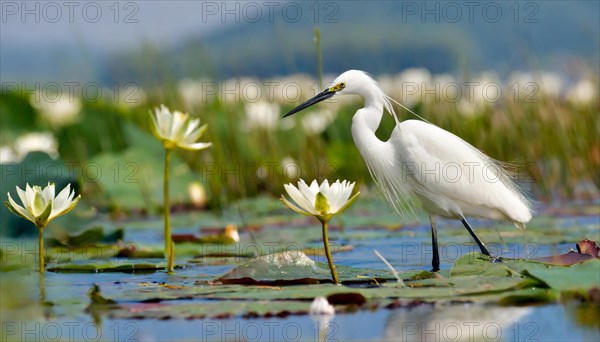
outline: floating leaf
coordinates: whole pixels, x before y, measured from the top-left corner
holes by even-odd
[[[450,272],[450,277],[475,275],[480,276],[510,276],[517,275],[519,273],[509,268],[507,264],[501,261],[494,262],[492,258],[481,254],[477,252],[471,252],[473,253],[468,253],[460,257],[454,264]]]
[[[560,293],[552,289],[528,288],[526,289],[518,290],[510,293],[503,297],[499,300],[499,304],[507,306],[512,305],[528,305],[537,304],[550,303],[558,301],[560,297]]]
[[[563,291],[566,290],[586,290],[600,286],[600,259],[594,259],[570,266],[550,266],[534,268],[525,270],[524,274],[529,275],[541,280],[554,289]]]
[[[544,257],[535,258],[534,260],[547,264],[556,265],[567,266],[572,265],[586,261],[594,258],[593,256],[586,254],[582,254],[575,252],[571,251],[571,252],[563,254]]]
[[[93,227],[77,235],[68,235],[60,239],[54,238],[48,239],[48,246],[75,247],[87,246],[96,243],[115,243],[120,240],[123,240],[124,236],[124,229],[118,229],[111,233],[105,234],[102,227]]]
[[[163,270],[165,266],[161,266],[153,264],[118,264],[111,263],[107,264],[64,264],[46,269],[50,272],[65,273],[103,273],[110,272],[133,273],[151,273],[159,270]]]
[[[224,234],[218,234],[203,236],[199,237],[193,234],[173,234],[173,243],[181,243],[185,242],[201,244],[219,244],[226,245],[235,244],[236,242],[234,239]]]

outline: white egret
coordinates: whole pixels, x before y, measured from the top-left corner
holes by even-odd
[[[471,145],[457,136],[434,125],[418,120],[399,121],[388,97],[378,86],[376,81],[363,71],[351,70],[343,73],[325,90],[287,113],[284,117],[292,115],[310,106],[336,95],[352,94],[362,96],[365,105],[355,113],[352,122],[352,136],[374,180],[392,206],[401,214],[404,207],[411,208],[410,198],[417,197],[430,217],[433,251],[432,265],[434,271],[439,271],[439,256],[436,229],[436,216],[460,220],[478,245],[483,254],[491,255],[485,245],[477,236],[465,218],[471,216],[513,222],[518,228],[523,229],[532,216],[530,202],[519,188],[508,171],[497,161],[487,156]],[[381,141],[375,134],[383,116],[384,108],[395,118],[396,126],[387,141]]]

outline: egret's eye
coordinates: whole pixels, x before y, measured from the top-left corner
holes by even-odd
[[[339,85],[340,89],[344,89],[345,87],[345,83],[340,83]]]

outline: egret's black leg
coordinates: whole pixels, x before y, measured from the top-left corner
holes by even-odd
[[[484,243],[479,239],[466,220],[467,219],[462,219],[461,221],[470,234],[476,242],[478,245],[480,249],[482,254],[489,256],[491,256],[490,252],[487,249]]]
[[[436,224],[436,220],[435,216],[431,215],[430,216],[431,227],[432,245],[433,254],[432,261],[432,272],[436,272],[440,270],[440,266],[439,255],[437,237]]]

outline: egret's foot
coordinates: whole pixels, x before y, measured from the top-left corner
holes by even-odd
[[[484,255],[490,259],[490,262],[495,263],[500,263],[504,262],[502,257],[493,255],[494,254],[488,254],[482,253],[482,255]]]
[[[435,269],[435,268],[432,269],[428,272],[435,273],[440,271],[440,269],[439,268]]]

